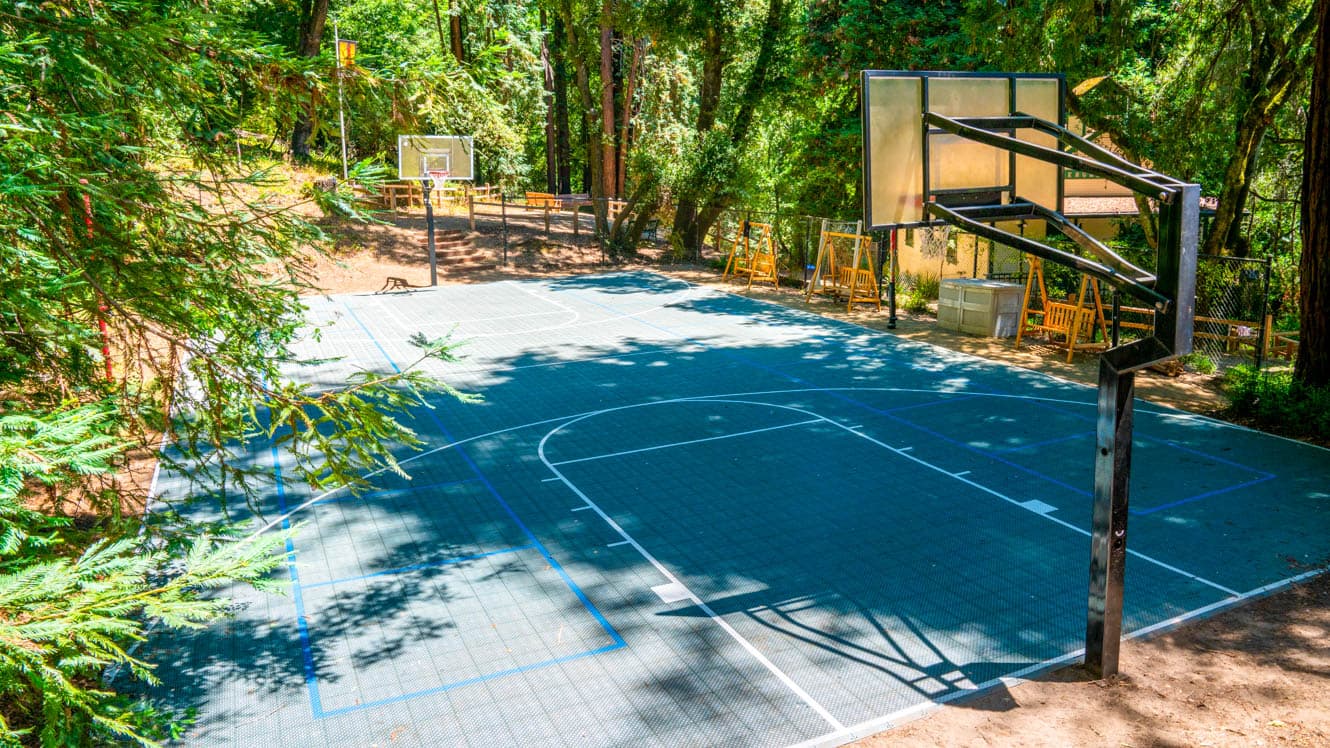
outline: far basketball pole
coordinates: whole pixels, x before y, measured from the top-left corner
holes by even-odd
[[[428,259],[430,268],[430,283],[432,287],[437,286],[437,271],[435,225],[431,196],[432,188],[437,182],[441,189],[448,172],[432,172],[427,172],[426,178],[422,182],[422,188],[424,204],[426,214]]]

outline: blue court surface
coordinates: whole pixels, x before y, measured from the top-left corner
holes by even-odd
[[[162,699],[199,710],[188,744],[251,746],[777,746],[835,744],[898,724],[937,703],[1080,657],[1087,597],[1096,393],[1090,388],[647,272],[626,272],[308,300],[310,324],[323,330],[298,344],[300,355],[339,359],[299,374],[317,386],[337,385],[355,370],[392,371],[417,357],[406,339],[415,331],[464,339],[461,362],[429,364],[429,370],[484,401],[467,405],[440,395],[414,414],[413,426],[429,445],[422,453],[400,450],[411,479],[381,473],[369,494],[317,493],[289,477],[292,456],[267,444],[255,444],[249,459],[278,478],[261,509],[296,529],[282,574],[292,582],[286,596],[235,588],[236,618],[198,633],[155,637],[144,654],[161,665]],[[1136,635],[1204,614],[1310,574],[1330,557],[1330,452],[1142,402],[1138,403],[1126,596],[1126,628]],[[184,491],[179,480],[165,475],[159,488],[167,499]]]

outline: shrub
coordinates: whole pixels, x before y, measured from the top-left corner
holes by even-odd
[[[939,276],[925,273],[921,273],[911,279],[910,288],[903,305],[905,310],[914,313],[925,313],[930,311],[929,302],[938,299],[940,288],[940,280]]]
[[[1216,365],[1209,357],[1202,353],[1194,351],[1180,358],[1180,362],[1185,366],[1198,373],[1205,375],[1214,374],[1217,369]]]
[[[1330,440],[1330,388],[1309,388],[1295,381],[1290,371],[1263,372],[1248,365],[1229,370],[1225,378],[1225,388],[1230,404],[1227,412],[1229,416],[1248,423],[1258,428],[1297,437],[1310,437],[1321,440]]]

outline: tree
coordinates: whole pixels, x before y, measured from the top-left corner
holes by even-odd
[[[672,232],[686,248],[697,248],[710,227],[734,198],[727,189],[737,173],[742,151],[748,140],[758,108],[785,78],[776,74],[782,50],[780,44],[788,20],[784,0],[768,0],[758,31],[757,49],[745,82],[733,104],[733,115],[724,130],[716,127],[722,113],[724,74],[733,59],[731,49],[739,43],[734,38],[734,9],[722,0],[703,0],[694,6],[686,27],[701,37],[702,74],[698,84],[698,104],[695,131],[697,154],[679,186],[678,202]]]
[[[1300,345],[1294,371],[1295,379],[1307,387],[1330,388],[1330,0],[1317,0],[1315,10],[1317,26],[1309,112],[1305,137],[1301,205],[1302,210],[1301,309]]]
[[[299,33],[295,51],[298,56],[312,59],[319,57],[322,38],[329,8],[329,0],[302,0]],[[290,153],[296,161],[308,161],[310,156],[309,140],[313,130],[313,106],[311,94],[311,102],[308,107],[297,113],[290,144]]]
[[[120,507],[144,500],[112,479],[127,447],[158,443],[153,434],[168,433],[201,492],[224,486],[223,495],[246,495],[266,486],[238,460],[249,437],[289,444],[302,477],[313,483],[362,485],[365,472],[396,465],[386,444],[419,442],[396,418],[442,384],[409,371],[403,376],[356,375],[343,388],[317,392],[288,377],[289,344],[303,327],[299,294],[304,286],[307,253],[323,236],[292,207],[261,196],[271,177],[239,171],[230,139],[249,110],[270,111],[300,100],[289,81],[299,80],[303,65],[239,27],[240,16],[193,0],[121,0],[115,3],[52,2],[0,8],[0,206],[0,567],[0,744],[66,745],[168,737],[173,716],[132,702],[102,683],[102,670],[113,665],[150,681],[151,666],[129,655],[128,644],[144,637],[149,618],[170,626],[200,626],[223,614],[225,602],[199,594],[228,581],[259,581],[274,562],[274,539],[226,540],[227,528],[192,528],[163,521],[146,527]],[[315,193],[310,199],[329,210],[355,208],[349,188]],[[421,340],[422,356],[447,356],[445,343]],[[378,170],[362,164],[355,171],[360,183],[373,184]],[[106,322],[110,357],[103,359],[98,321]],[[90,511],[90,522],[73,524],[69,513]]]
[[[1262,167],[1260,154],[1265,135],[1283,107],[1300,96],[1306,79],[1313,23],[1309,0],[1240,0],[1224,7],[1202,2],[1186,2],[1167,7],[1151,2],[1107,4],[1091,0],[1043,0],[1027,4],[989,3],[974,7],[966,26],[989,63],[1012,69],[1048,70],[1067,73],[1069,85],[1082,91],[1068,101],[1073,114],[1130,158],[1200,183],[1205,191],[1220,198],[1204,251],[1249,254],[1248,240],[1242,235],[1242,219],[1253,183]],[[1149,216],[1142,210],[1142,220],[1149,235]]]

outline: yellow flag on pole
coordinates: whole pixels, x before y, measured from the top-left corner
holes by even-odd
[[[340,39],[337,42],[338,63],[341,68],[350,68],[354,67],[357,47],[357,42],[352,40]]]

